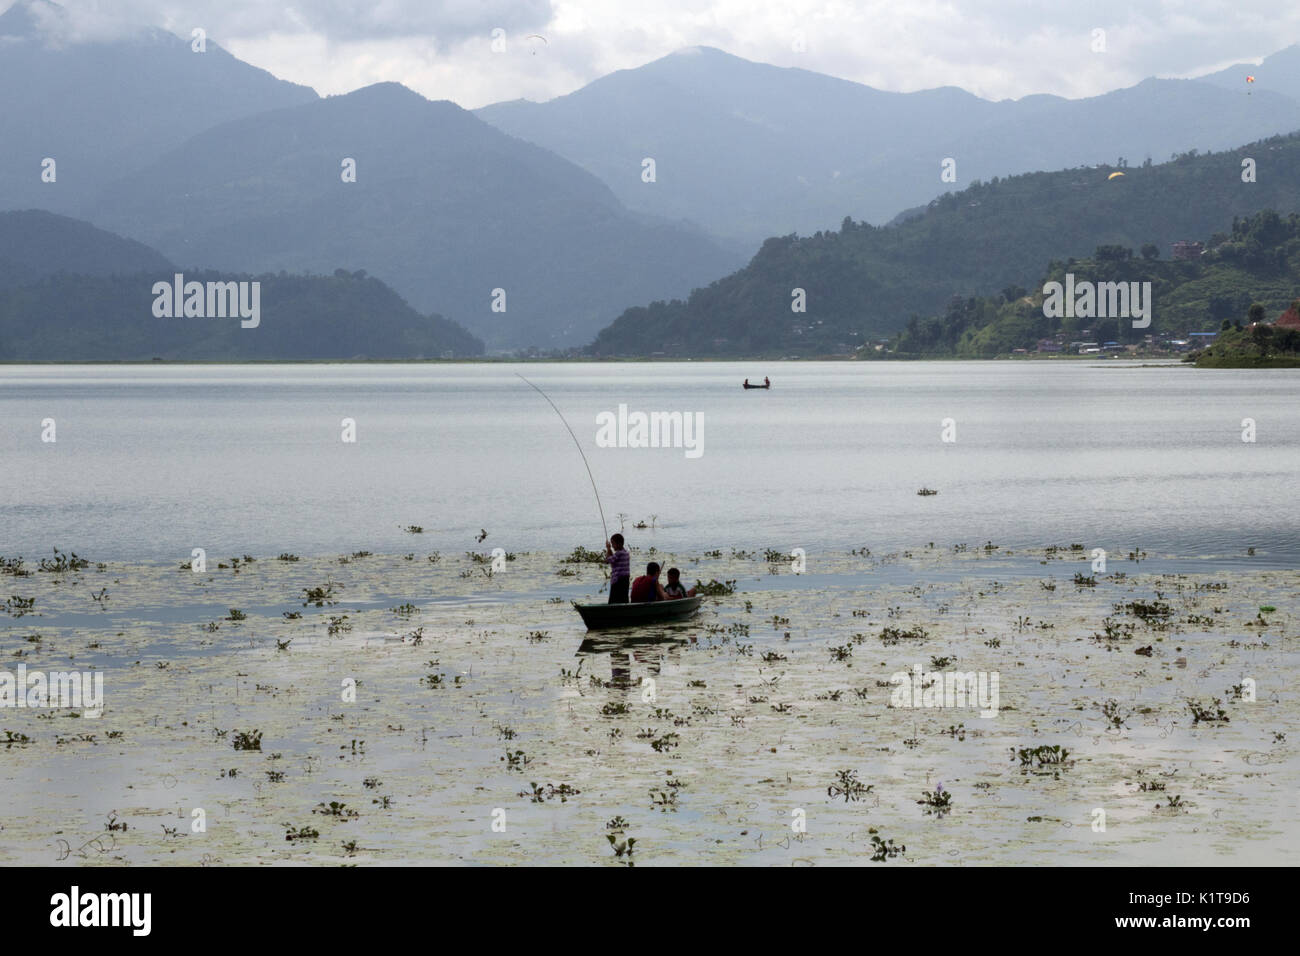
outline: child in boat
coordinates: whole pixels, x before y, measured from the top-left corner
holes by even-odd
[[[659,581],[660,565],[655,562],[651,562],[647,565],[646,574],[635,579],[632,583],[630,591],[630,599],[631,603],[649,602],[657,600],[667,600],[668,597]]]
[[[611,569],[609,604],[629,602],[630,570],[630,555],[624,546],[624,537],[616,532],[606,543],[606,560]]]
[[[663,588],[669,600],[675,600],[695,596],[696,588],[686,589],[680,581],[680,570],[674,567],[667,570],[667,583]]]

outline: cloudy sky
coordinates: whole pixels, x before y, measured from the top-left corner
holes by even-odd
[[[909,91],[953,84],[990,99],[1049,93],[1078,98],[1128,86],[1148,76],[1192,76],[1260,57],[1300,40],[1300,4],[1269,0],[1084,0],[794,0],[768,3],[739,0],[346,0],[64,0],[84,36],[113,31],[128,23],[162,26],[185,37],[197,26],[240,58],[325,94],[342,93],[379,81],[398,81],[430,98],[452,100],[468,108],[513,98],[541,100],[568,93],[613,70],[638,66],[685,46],[709,45],[752,60],[810,69],[888,90]],[[504,51],[494,50],[494,30],[504,42]]]

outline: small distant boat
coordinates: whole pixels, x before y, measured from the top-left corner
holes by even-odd
[[[764,384],[752,384],[746,379],[741,386],[746,390],[753,389],[770,389],[770,381],[765,380]]]
[[[682,619],[696,613],[704,597],[700,595],[676,600],[614,604],[582,604],[572,602],[589,630],[596,630],[636,626]]]

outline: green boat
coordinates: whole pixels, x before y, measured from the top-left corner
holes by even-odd
[[[674,600],[615,604],[582,604],[572,602],[589,630],[596,630],[637,626],[683,619],[696,613],[703,599],[703,595]]]

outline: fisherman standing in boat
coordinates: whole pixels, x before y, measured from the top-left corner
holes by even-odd
[[[610,565],[611,571],[609,590],[609,604],[628,603],[629,599],[630,571],[630,555],[624,546],[624,537],[616,532],[606,543],[606,562]]]
[[[764,387],[766,388],[770,388],[770,379],[767,377],[765,377],[764,382]]]

